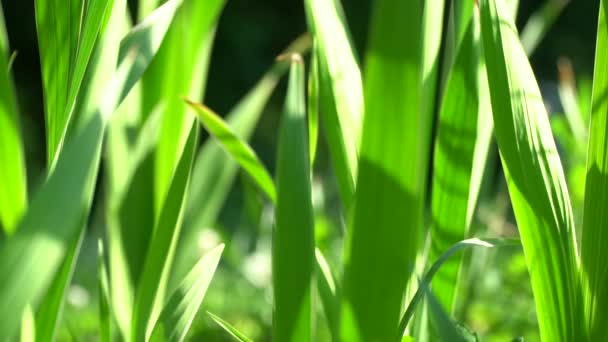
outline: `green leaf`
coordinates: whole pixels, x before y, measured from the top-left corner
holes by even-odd
[[[55,169],[33,198],[30,207],[20,223],[18,231],[9,239],[0,243],[0,257],[7,262],[0,263],[0,310],[13,313],[0,322],[0,340],[10,339],[16,331],[21,317],[28,303],[37,304],[47,290],[67,252],[68,244],[79,235],[92,198],[104,129],[114,109],[121,102],[148,65],[161,42],[175,10],[180,3],[178,0],[172,0],[161,8],[150,18],[134,29],[121,43],[121,51],[128,50],[129,54],[121,54],[119,67],[104,91],[104,99],[86,124],[84,124],[66,144],[65,148],[59,153]]]
[[[437,328],[438,334],[440,341],[449,342],[477,342],[478,340],[477,335],[471,332],[464,326],[459,324],[450,318],[448,313],[445,310],[439,301],[427,287],[426,291],[426,298],[429,305],[432,320]]]
[[[311,341],[311,317],[312,313],[311,302],[311,285],[314,262],[314,229],[310,169],[308,151],[307,128],[305,102],[304,66],[300,56],[294,53],[291,57],[291,66],[283,117],[280,124],[277,158],[277,198],[275,214],[275,224],[272,243],[272,279],[274,294],[273,339],[277,341]]]
[[[155,325],[151,335],[150,341],[154,342],[159,341],[178,342],[184,340],[195,316],[198,311],[207,291],[219,262],[224,247],[224,243],[213,249],[204,256],[199,261],[188,274],[170,297],[169,300],[162,311]]]
[[[430,89],[430,84],[422,85],[422,75],[430,76],[436,68],[428,61],[422,62],[423,38],[422,25],[423,7],[420,1],[383,0],[375,2],[366,59],[365,80],[365,111],[359,162],[359,171],[351,225],[347,231],[345,250],[345,269],[341,315],[341,339],[347,341],[385,341],[393,339],[397,328],[405,290],[414,267],[421,233],[424,198],[428,164],[431,114],[424,116],[420,113],[431,113],[427,95],[421,93]],[[423,54],[431,58],[433,44],[428,44],[428,51]]]
[[[521,38],[521,42],[527,55],[530,56],[533,54],[537,47],[549,30],[553,25],[563,10],[569,2],[569,0],[546,0],[544,4],[530,16],[524,27],[520,36]]]
[[[311,170],[314,164],[318,142],[319,98],[319,73],[317,52],[317,48],[315,43],[311,57],[310,68],[308,76],[307,92],[308,92],[307,113],[308,121],[309,151]]]
[[[408,324],[414,314],[417,305],[420,303],[431,284],[433,278],[445,263],[449,261],[456,253],[466,248],[473,247],[484,247],[488,248],[499,247],[510,247],[519,246],[520,244],[519,240],[511,239],[484,239],[472,238],[470,239],[462,240],[452,246],[440,255],[437,259],[431,266],[422,279],[417,289],[400,321],[397,335],[395,339],[398,342],[404,334]]]
[[[434,259],[450,246],[466,238],[471,224],[485,166],[492,132],[492,120],[490,104],[488,100],[487,80],[484,65],[480,62],[479,17],[475,15],[469,18],[466,33],[458,51],[455,62],[448,74],[445,92],[441,105],[434,155],[431,202],[431,239],[430,260]],[[461,257],[455,257],[448,262],[435,277],[433,291],[444,308],[449,313],[453,311],[455,294],[461,265]]]
[[[608,220],[605,215],[606,205],[608,198],[608,148],[606,144],[608,133],[608,103],[607,99],[608,91],[608,56],[606,52],[608,48],[608,4],[606,0],[600,1],[598,32],[594,72],[590,134],[588,148],[586,181],[584,203],[583,228],[581,246],[581,268],[584,299],[584,315],[589,341],[600,341],[606,339],[606,320],[608,316],[606,285],[608,285],[608,267],[605,256],[607,239],[605,232]]]
[[[162,303],[159,294],[167,280],[181,226],[183,211],[193,158],[197,143],[198,135],[198,126],[193,126],[189,135],[186,146],[181,157],[169,188],[166,200],[154,229],[154,233],[145,257],[144,264],[135,295],[132,319],[131,341],[137,341],[147,340],[157,316],[154,311],[155,303]]]
[[[105,258],[102,241],[98,240],[98,278],[99,314],[100,320],[99,324],[100,328],[100,342],[108,342],[112,341],[111,327],[110,300],[108,281],[108,275],[105,262]]]
[[[305,6],[309,29],[313,34],[317,49],[318,73],[321,110],[323,114],[324,126],[340,189],[342,199],[345,209],[349,209],[354,192],[358,166],[357,165],[364,106],[362,84],[360,72],[349,37],[340,2],[333,0],[305,0]]]
[[[235,328],[227,322],[219,317],[209,312],[207,312],[214,321],[227,332],[238,341],[241,342],[252,342],[254,341],[250,339],[240,332]]]
[[[340,341],[339,311],[340,305],[339,297],[340,291],[335,275],[331,271],[330,267],[321,251],[317,248],[315,251],[316,263],[316,272],[317,286],[331,335],[334,342]]]
[[[106,8],[111,6],[113,0],[71,0],[67,1],[45,0],[35,0],[36,19],[45,103],[45,114],[47,129],[47,161],[49,166],[53,166],[64,140],[80,87],[94,46],[103,23]]]
[[[481,4],[482,31],[495,131],[511,199],[523,246],[533,289],[541,339],[549,341],[583,340],[581,295],[578,276],[579,270],[575,229],[570,201],[559,156],[552,135],[548,118],[539,89],[511,18],[505,17],[505,10],[492,0],[483,0]]]
[[[27,186],[24,155],[19,124],[19,114],[17,108],[14,90],[8,67],[8,57],[9,49],[2,10],[0,5],[0,166],[0,189],[0,226],[7,235],[11,235],[14,231],[27,206]]]
[[[219,140],[228,153],[241,165],[270,199],[272,202],[276,202],[276,193],[274,187],[272,178],[255,153],[249,146],[240,139],[220,117],[207,107],[203,105],[195,103],[189,100],[185,100],[192,109],[194,109],[199,119],[205,128],[215,139]]]

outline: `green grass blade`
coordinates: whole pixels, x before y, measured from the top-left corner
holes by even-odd
[[[98,279],[99,313],[100,323],[99,321],[100,331],[100,342],[112,342],[111,325],[111,321],[110,298],[108,276],[102,240],[98,241]]]
[[[608,56],[606,52],[608,48],[608,4],[606,0],[600,1],[598,31],[593,84],[592,107],[590,133],[587,158],[587,169],[584,204],[583,228],[581,246],[581,268],[585,309],[585,320],[589,341],[601,341],[606,339],[606,321],[608,314],[606,286],[608,285],[608,267],[605,257],[606,245],[608,238],[605,233],[608,220],[605,213],[608,196],[608,148],[606,144],[608,133]]]
[[[532,55],[543,38],[552,26],[568,3],[569,3],[569,0],[546,0],[544,4],[530,16],[524,27],[520,36],[521,38],[521,42],[527,55],[530,56]]]
[[[38,40],[40,51],[47,131],[47,161],[49,166],[53,165],[63,142],[74,107],[75,101],[96,40],[103,23],[104,15],[107,7],[111,7],[112,0],[70,0],[65,2],[50,0],[36,0],[35,5]]]
[[[359,170],[352,223],[348,230],[345,248],[345,271],[343,298],[341,312],[341,339],[348,341],[383,341],[392,340],[398,325],[403,298],[410,275],[414,268],[420,237],[428,156],[428,142],[424,141],[430,134],[430,118],[421,116],[422,65],[421,60],[422,40],[422,4],[417,1],[384,0],[375,2],[366,59],[365,82],[365,111],[359,163]]]
[[[431,284],[433,278],[445,263],[449,261],[455,254],[466,248],[473,247],[484,247],[488,248],[499,247],[510,247],[519,246],[520,244],[519,240],[509,239],[486,239],[472,238],[464,240],[458,242],[442,253],[431,266],[424,276],[419,285],[417,290],[409,303],[405,312],[403,315],[399,324],[398,333],[394,340],[399,341],[404,334],[408,324],[414,314],[416,307],[420,303]]]
[[[344,207],[349,210],[354,192],[358,161],[358,155],[363,117],[363,109],[364,103],[361,77],[358,65],[354,55],[354,50],[349,40],[346,23],[343,19],[340,1],[328,0],[305,0],[305,6],[309,28],[313,34],[317,48],[316,56],[318,63],[320,102],[325,131],[334,165]]]
[[[227,124],[223,121],[221,117],[205,106],[186,99],[187,104],[196,112],[199,119],[205,128],[215,139],[219,140],[228,153],[238,162],[253,179],[256,183],[271,200],[272,202],[276,202],[276,194],[272,178],[260,160],[252,149],[235,134]]]
[[[15,230],[19,220],[27,206],[27,184],[23,148],[19,123],[19,119],[14,90],[8,67],[8,57],[9,49],[2,10],[0,5],[0,166],[0,190],[0,225],[6,234],[10,235]]]
[[[483,101],[487,96],[487,80],[484,67],[480,63],[479,27],[478,16],[473,16],[474,20],[469,20],[468,28],[458,51],[456,59],[447,77],[446,88],[441,107],[434,155],[431,202],[431,241],[430,260],[434,259],[450,246],[466,238],[474,213],[492,133],[492,119],[489,101]],[[452,259],[444,266],[436,277],[433,286],[433,291],[448,314],[452,312],[462,258],[457,257]]]
[[[473,334],[462,326],[458,326],[455,321],[452,320],[442,305],[430,289],[427,288],[425,296],[429,307],[430,317],[437,329],[439,341],[450,342],[477,342],[478,340],[477,336]]]
[[[157,317],[153,307],[162,303],[160,291],[166,284],[169,271],[175,251],[175,247],[181,228],[182,216],[194,153],[196,149],[198,134],[198,127],[193,126],[190,133],[184,150],[170,186],[168,194],[152,236],[135,295],[132,319],[131,341],[138,341],[147,340]]]
[[[235,339],[240,342],[252,342],[254,341],[250,339],[240,332],[235,328],[227,322],[216,315],[213,314],[209,312],[208,313],[212,319]]]
[[[334,342],[340,341],[339,335],[340,333],[339,316],[340,302],[339,300],[340,290],[335,276],[332,272],[326,260],[321,251],[317,248],[315,251],[316,265],[316,271],[317,287],[321,300],[332,338]]]
[[[195,316],[198,311],[207,291],[219,262],[225,245],[221,244],[213,249],[201,258],[169,298],[155,325],[151,335],[150,341],[155,342],[157,341],[180,342],[184,340]]]
[[[481,3],[482,32],[495,130],[502,161],[531,279],[540,331],[541,340],[551,341],[582,340],[582,311],[578,276],[579,268],[573,216],[562,168],[540,92],[511,18],[505,17],[506,11],[493,0],[486,0]]]
[[[318,141],[319,117],[319,76],[317,51],[317,47],[313,46],[311,57],[310,68],[308,76],[307,93],[308,91],[307,106],[307,111],[309,139],[309,151],[311,170],[313,167],[316,155]]]
[[[292,61],[284,110],[280,128],[277,157],[277,200],[275,214],[275,225],[272,244],[272,281],[274,294],[273,339],[277,341],[311,341],[311,286],[314,263],[314,230],[309,159],[305,102],[304,66],[300,56],[295,54],[291,56]]]
[[[0,340],[10,339],[16,331],[23,312],[28,303],[37,304],[45,293],[67,252],[68,244],[80,233],[92,196],[104,129],[113,111],[126,95],[140,77],[157,50],[175,11],[180,2],[173,0],[162,7],[154,16],[136,28],[121,43],[121,49],[131,53],[121,55],[119,67],[106,88],[104,99],[88,122],[80,128],[59,155],[55,169],[33,199],[30,207],[19,225],[20,231],[0,245],[0,256],[7,262],[0,263],[0,310],[13,313],[0,322]]]

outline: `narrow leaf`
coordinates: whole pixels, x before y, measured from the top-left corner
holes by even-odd
[[[252,342],[254,341],[250,339],[240,332],[235,328],[227,322],[219,317],[209,312],[208,313],[213,320],[221,327],[239,342]]]

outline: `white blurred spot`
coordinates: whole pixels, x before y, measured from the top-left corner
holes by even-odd
[[[69,287],[67,295],[67,299],[68,303],[77,308],[81,309],[87,306],[90,300],[90,296],[87,290],[83,287],[79,285],[74,284]]]

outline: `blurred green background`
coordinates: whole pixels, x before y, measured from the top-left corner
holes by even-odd
[[[271,210],[245,176],[239,176],[215,227],[201,227],[196,243],[201,253],[222,241],[227,242],[227,249],[191,333],[191,339],[197,341],[227,341],[231,339],[204,313],[209,310],[230,322],[256,341],[269,341],[272,309],[270,287],[270,252]],[[219,113],[226,113],[255,83],[270,66],[279,52],[306,29],[303,5],[300,1],[266,0],[229,0],[219,22],[204,102]],[[584,86],[591,80],[599,0],[578,0],[569,2],[530,58],[554,124],[554,131],[566,169],[575,212],[580,214],[584,178],[585,144],[572,139],[571,134],[563,128],[563,110],[558,93],[559,75],[557,61],[569,60],[576,79],[583,119],[587,117],[589,91]],[[517,336],[533,341],[538,339],[533,301],[523,255],[519,250],[484,251],[471,252],[465,259],[466,274],[460,294],[457,317],[487,341],[507,341]],[[43,106],[34,14],[34,0],[2,0],[11,49],[19,52],[12,68],[22,115],[21,122],[25,140],[29,190],[33,193],[44,176],[45,158]],[[82,250],[73,285],[70,289],[59,340],[94,340],[97,324],[95,295],[96,268],[95,238],[103,234],[103,193],[98,189],[90,221],[89,233]],[[337,192],[326,148],[321,140],[315,169],[316,231],[317,242],[327,253],[331,263],[338,264],[343,227],[336,202]],[[517,232],[495,146],[491,154],[472,234],[478,236],[516,236]],[[273,169],[279,112],[282,106],[284,87],[279,87],[264,113],[251,142],[265,164]],[[360,62],[365,45],[371,0],[342,0]],[[531,15],[544,4],[544,0],[521,0],[517,23],[520,30]],[[316,339],[323,342],[329,339],[325,324],[319,319]],[[132,13],[136,13],[136,1],[129,1]]]

